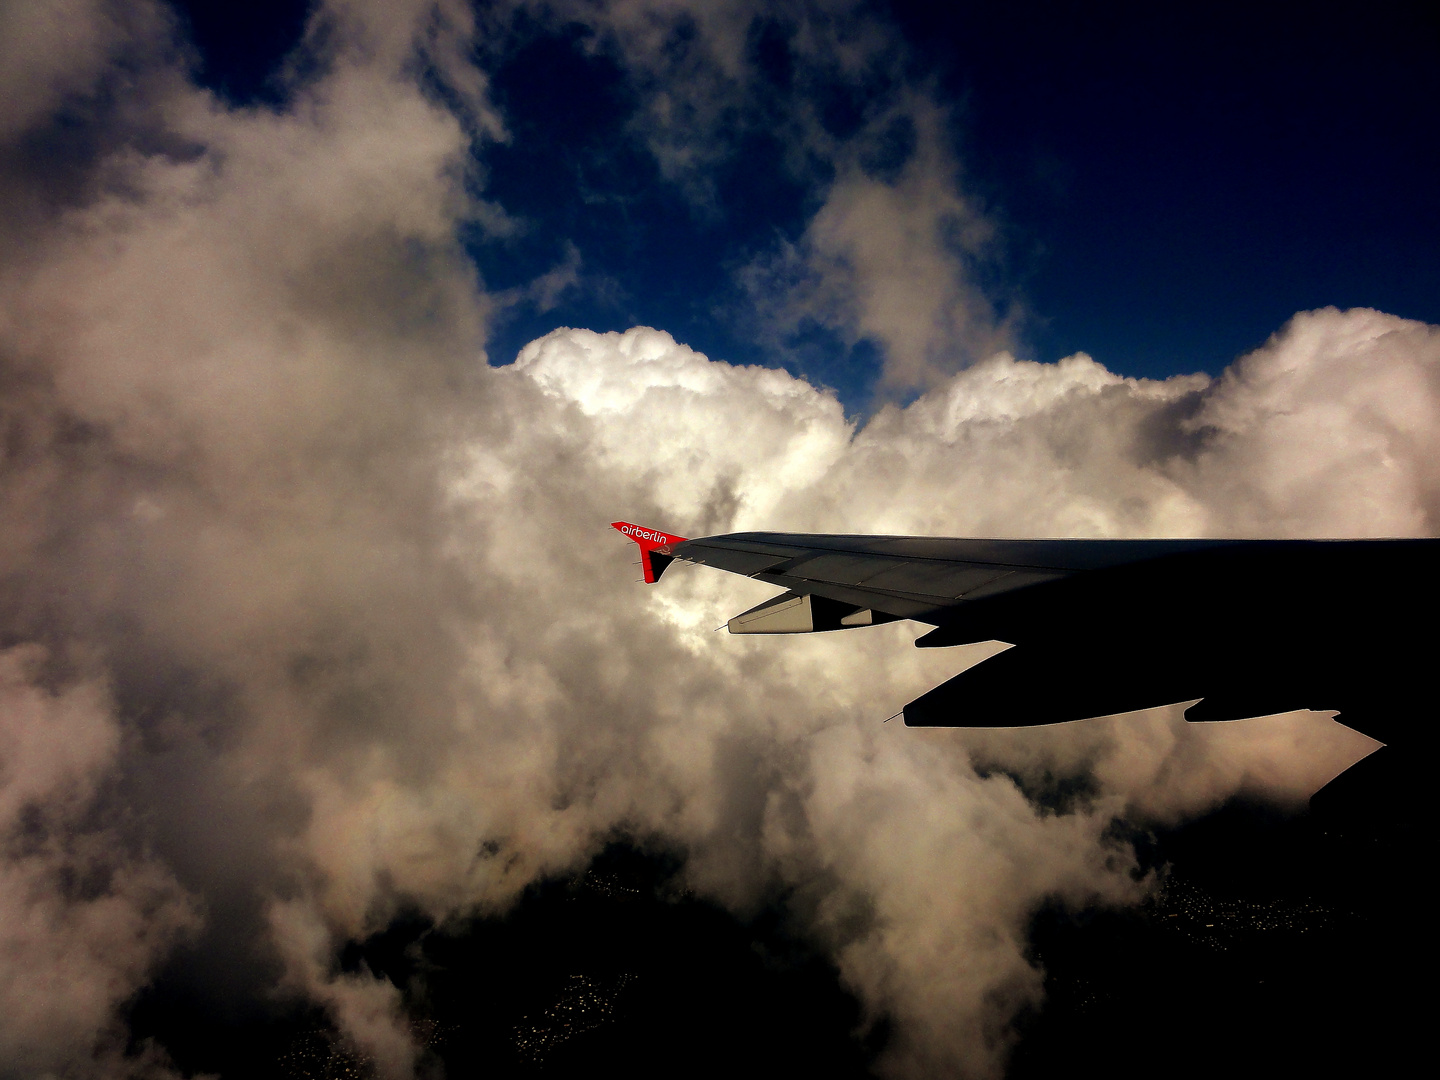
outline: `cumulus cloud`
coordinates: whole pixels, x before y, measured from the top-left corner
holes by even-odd
[[[884,1066],[894,1075],[995,1074],[1017,1009],[1040,1000],[1041,975],[1024,956],[1025,921],[1041,901],[1126,903],[1141,894],[1133,855],[1106,830],[1116,816],[1176,820],[1244,789],[1294,800],[1363,751],[1329,718],[1306,714],[1199,729],[1169,711],[1028,733],[913,732],[882,718],[980,653],[912,650],[903,624],[791,642],[730,639],[711,628],[765,594],[755,582],[677,565],[655,589],[633,584],[628,546],[605,527],[618,514],[694,534],[751,528],[1042,535],[1416,533],[1433,531],[1437,481],[1433,440],[1440,331],[1373,311],[1305,313],[1219,380],[1130,381],[1081,356],[1048,366],[992,355],[856,428],[832,395],[780,371],[712,362],[654,328],[613,334],[557,329],[500,369],[483,358],[490,307],[455,236],[479,212],[466,181],[474,142],[503,134],[463,61],[469,25],[448,6],[333,4],[311,46],[331,50],[284,111],[227,108],[171,71],[145,103],[148,133],[64,166],[88,172],[69,203],[37,213],[0,263],[0,740],[0,890],[6,945],[0,1051],[17,1069],[117,1075],[156,1063],[123,1057],[122,1007],[183,938],[217,993],[261,999],[277,986],[319,1005],[392,1076],[413,1067],[399,995],[381,979],[337,972],[338,948],[412,907],[434,916],[503,909],[537,876],[578,867],[620,830],[682,851],[691,885],[741,911],[783,890],[873,1016],[891,1016],[898,1034]],[[1094,794],[1060,813],[1025,798],[1027,776],[1091,776]],[[429,91],[435,70],[467,92],[451,97]]]

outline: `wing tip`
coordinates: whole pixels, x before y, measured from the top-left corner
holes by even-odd
[[[640,549],[645,583],[655,584],[673,559],[670,545],[682,542],[686,539],[663,531],[623,521],[613,521],[610,526],[635,542]]]

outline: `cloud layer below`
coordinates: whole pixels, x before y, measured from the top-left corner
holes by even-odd
[[[122,1009],[183,940],[218,998],[259,1000],[277,985],[320,1005],[394,1077],[414,1063],[398,990],[367,975],[336,974],[338,948],[410,905],[436,917],[503,909],[536,877],[577,867],[621,830],[683,851],[690,884],[741,912],[783,893],[871,1013],[896,1023],[885,1068],[895,1075],[996,1074],[1018,1009],[1039,1002],[1042,976],[1025,957],[1025,923],[1040,902],[1133,903],[1146,888],[1112,821],[1178,821],[1243,790],[1296,803],[1372,745],[1318,714],[1197,728],[1172,709],[1029,733],[913,731],[880,720],[981,654],[911,649],[899,624],[798,641],[731,639],[711,629],[765,594],[754,582],[678,566],[655,589],[634,585],[629,546],[605,525],[618,515],[694,535],[742,529],[1009,535],[1428,535],[1440,510],[1440,330],[1373,311],[1304,312],[1219,379],[1121,379],[1081,354],[1046,366],[995,353],[857,427],[832,395],[780,371],[708,360],[659,330],[555,330],[500,368],[483,357],[490,306],[456,237],[478,219],[471,149],[504,133],[463,53],[463,8],[351,4],[324,11],[323,65],[283,112],[227,108],[192,86],[168,58],[162,13],[124,23],[99,0],[70,13],[96,29],[89,55],[151,56],[119,97],[101,85],[129,70],[101,62],[49,79],[5,117],[4,191],[13,196],[0,269],[0,958],[0,1073],[118,1075],[164,1068],[159,1049],[126,1057]],[[1094,795],[1061,814],[1028,801],[1017,779],[1088,775]],[[62,103],[72,127],[93,136],[70,158],[38,152]],[[32,68],[41,71],[60,39],[40,25]]]

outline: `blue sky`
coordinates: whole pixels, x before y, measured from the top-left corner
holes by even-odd
[[[1005,342],[1020,356],[1049,362],[1082,349],[1118,373],[1157,377],[1200,370],[1216,373],[1303,309],[1364,306],[1431,322],[1440,321],[1440,216],[1432,190],[1439,163],[1440,31],[1422,5],[1308,5],[1302,16],[1247,7],[1047,4],[944,6],[898,2],[839,6],[868,50],[859,71],[839,72],[824,48],[804,45],[805,5],[775,5],[743,17],[743,86],[696,90],[708,27],[677,18],[659,60],[587,14],[596,6],[483,5],[480,59],[509,140],[479,145],[475,183],[509,228],[477,227],[468,245],[487,287],[507,299],[488,341],[491,362],[507,363],[524,343],[562,324],[606,331],[651,324],[717,359],[784,366],[837,390],[852,409],[872,402],[890,342],[835,313],[815,317],[815,303],[770,308],[777,254],[800,243],[848,160],[877,183],[893,182],[917,150],[906,95],[939,112],[940,169],[987,233],[981,245],[957,244],[956,274],[990,305]],[[188,0],[181,4],[205,81],[232,101],[285,102],[281,66],[303,34],[307,5],[274,1],[235,10]],[[651,113],[658,94],[684,105],[720,113],[659,131]],[[801,114],[830,149],[796,148]],[[900,117],[888,131],[863,130],[888,108]],[[899,377],[884,392],[903,395],[916,380]],[[656,150],[689,155],[679,170]],[[941,365],[963,365],[981,345]]]

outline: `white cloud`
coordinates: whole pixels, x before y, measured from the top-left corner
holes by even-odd
[[[1435,465],[1439,445],[1440,332],[1434,327],[1365,310],[1341,312],[1332,308],[1299,315],[1264,347],[1234,364],[1182,430],[1202,438],[1203,446],[1178,472],[1213,507],[1219,529],[1237,533],[1281,530],[1287,535],[1405,536],[1434,535],[1440,523],[1440,472]]]

